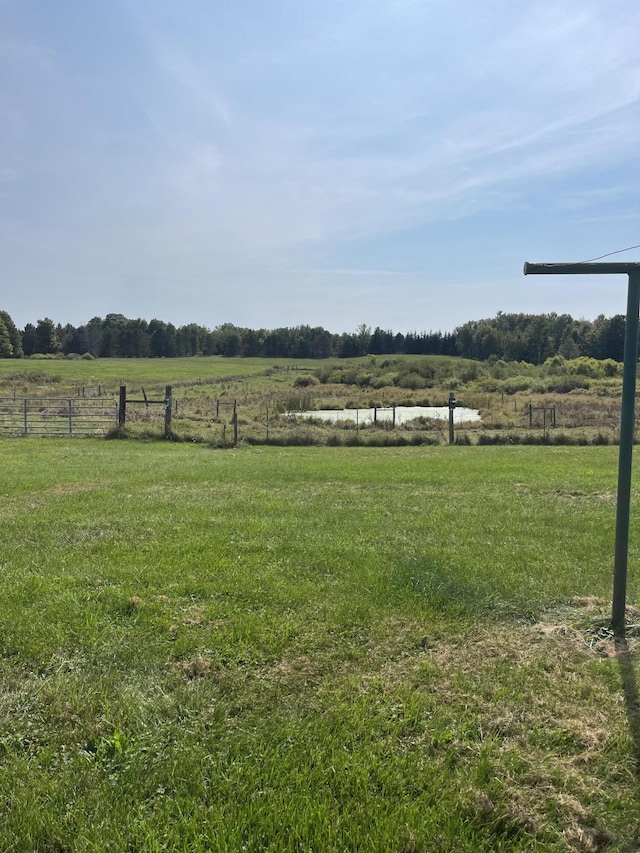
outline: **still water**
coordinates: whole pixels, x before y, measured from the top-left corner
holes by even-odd
[[[374,422],[374,408],[359,408],[357,409],[329,410],[319,410],[300,412],[290,412],[286,414],[303,418],[313,418],[335,423],[348,420],[361,424],[370,424]],[[412,406],[396,406],[395,411],[395,424],[400,425],[419,417],[443,420],[449,420],[449,410],[448,406],[438,407]],[[472,422],[477,422],[481,420],[478,410],[462,407],[454,409],[454,423],[458,424]],[[376,422],[393,421],[393,408],[376,408],[375,413]]]

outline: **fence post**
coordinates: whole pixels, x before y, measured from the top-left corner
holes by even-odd
[[[234,399],[233,423],[234,431],[234,447],[237,446],[238,440],[238,426],[237,405],[237,401]]]
[[[448,401],[449,413],[449,444],[452,445],[454,444],[454,412],[456,405],[456,401],[454,393],[450,392]]]
[[[119,397],[118,420],[119,427],[124,427],[126,420],[126,388],[125,384],[120,386]]]
[[[165,395],[165,419],[164,434],[165,438],[170,438],[171,436],[172,401],[172,386],[166,386]]]
[[[72,400],[70,397],[68,400],[68,417],[69,435],[73,435],[72,426]]]
[[[28,402],[26,396],[23,401],[24,419],[24,434],[28,436]]]

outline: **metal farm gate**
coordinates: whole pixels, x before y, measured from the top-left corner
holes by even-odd
[[[0,398],[0,435],[15,436],[21,435],[56,436],[87,436],[104,434],[118,426],[117,405],[116,400],[73,398]]]

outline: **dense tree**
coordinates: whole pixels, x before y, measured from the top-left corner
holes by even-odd
[[[88,322],[84,328],[84,332],[87,344],[86,351],[97,357],[103,356],[103,342],[104,336],[102,319],[98,317],[94,317]]]
[[[353,333],[333,334],[320,327],[301,326],[254,330],[224,323],[211,330],[194,323],[178,328],[161,320],[127,319],[123,314],[109,314],[103,319],[94,316],[87,324],[76,328],[70,324],[55,327],[50,319],[39,320],[37,326],[28,323],[20,333],[6,312],[0,312],[0,318],[10,339],[11,354],[15,357],[37,353],[90,353],[98,357],[161,357],[215,355],[278,358],[299,358],[360,357],[366,354],[457,355],[476,360],[517,361],[541,364],[558,354],[570,360],[581,356],[619,361],[623,359],[625,319],[621,314],[607,319],[602,315],[592,322],[554,313],[538,315],[498,313],[495,317],[467,322],[450,333],[410,331],[406,335],[377,327],[373,331],[363,323]],[[5,341],[2,352],[9,352]]]
[[[393,333],[389,330],[383,331],[380,327],[376,327],[371,337],[369,346],[369,350],[373,355],[390,354],[394,352],[394,342]]]
[[[207,329],[194,323],[176,329],[176,355],[183,357],[189,357],[203,355],[205,351],[208,333]]]
[[[176,328],[172,324],[156,319],[152,319],[148,326],[150,354],[155,357],[174,357],[176,354]]]
[[[10,315],[5,311],[0,311],[0,319],[4,324],[8,334],[12,349],[11,357],[20,358],[24,355],[22,343],[22,338],[21,334],[15,325]]]
[[[11,358],[13,355],[13,349],[8,330],[4,321],[0,318],[0,358]]]
[[[244,357],[256,357],[260,356],[261,350],[261,338],[262,330],[258,331],[249,329],[244,329],[241,338],[241,352]]]
[[[61,345],[57,333],[55,323],[49,318],[38,320],[35,331],[35,338],[34,342],[35,352],[45,354],[53,354],[61,352]]]
[[[333,356],[332,336],[329,332],[320,327],[315,327],[310,330],[310,358],[325,359]]]
[[[34,325],[27,322],[22,333],[22,343],[23,351],[26,356],[32,355],[35,351],[35,346],[36,336],[35,338],[36,329]]]

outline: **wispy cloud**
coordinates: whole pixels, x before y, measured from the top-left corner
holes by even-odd
[[[10,263],[16,276],[28,266],[17,237],[21,232],[37,246],[57,246],[58,266],[42,253],[40,282],[55,268],[59,279],[75,270],[126,276],[203,279],[219,276],[246,282],[257,301],[257,284],[269,276],[292,281],[307,274],[311,289],[320,280],[373,282],[379,274],[412,288],[426,263],[409,254],[405,263],[353,254],[346,264],[344,246],[398,246],[404,232],[449,228],[460,246],[472,243],[474,228],[499,216],[506,229],[522,223],[515,245],[530,234],[539,208],[585,224],[626,215],[634,201],[623,188],[639,170],[636,140],[640,134],[640,64],[635,41],[640,27],[640,9],[634,1],[542,0],[532,5],[508,0],[426,3],[415,0],[252,4],[251,14],[236,4],[217,6],[186,0],[178,6],[166,0],[121,0],[107,9],[66,11],[64,21],[45,5],[37,26],[15,6],[13,25],[0,45],[0,69],[14,83],[0,94],[0,212],[11,225]],[[70,23],[78,29],[76,43],[66,35]],[[38,254],[29,260],[31,282]]]

